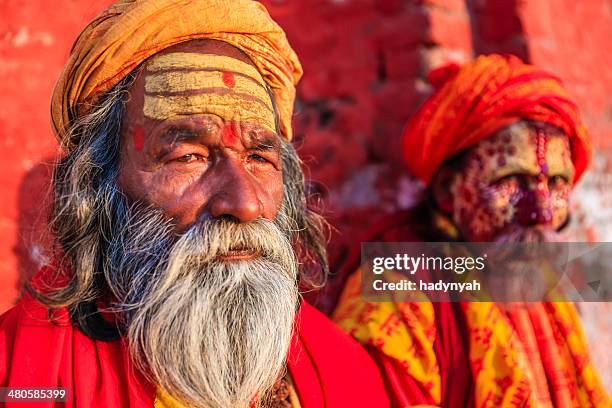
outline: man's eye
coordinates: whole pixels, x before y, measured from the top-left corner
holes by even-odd
[[[494,181],[494,184],[498,185],[502,185],[520,183],[520,182],[522,178],[520,174],[511,174],[504,176]]]
[[[203,161],[204,157],[198,154],[187,154],[175,159],[177,162],[186,163],[192,163],[198,161]]]
[[[549,185],[552,186],[562,186],[566,185],[569,181],[565,176],[560,175],[556,175],[549,178]]]
[[[249,154],[249,159],[254,160],[258,162],[264,163],[268,162],[268,160],[262,156],[258,154],[251,154],[250,156]]]

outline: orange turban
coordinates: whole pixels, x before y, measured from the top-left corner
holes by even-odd
[[[576,105],[562,86],[560,79],[523,62],[516,57],[492,54],[478,57],[475,61],[460,67],[451,65],[432,71],[429,78],[437,89],[408,124],[403,134],[403,155],[410,172],[427,184],[444,161],[511,124],[522,119],[544,122],[559,128],[567,134],[570,140],[575,171],[574,183],[578,180],[590,163],[592,148],[590,138],[582,122]]]
[[[176,44],[195,39],[212,39],[226,42],[240,49],[250,57],[273,92],[279,110],[281,133],[286,139],[292,140],[291,119],[295,94],[295,87],[302,74],[302,68],[282,29],[272,20],[264,6],[256,1],[246,0],[121,0],[93,20],[80,35],[72,49],[70,57],[54,89],[51,107],[52,123],[59,142],[70,151],[77,141],[67,140],[67,131],[78,117],[88,112],[102,94],[109,90],[124,78],[144,60],[162,50]]]

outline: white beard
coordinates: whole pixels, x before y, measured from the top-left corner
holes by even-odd
[[[192,228],[172,245],[166,260],[151,270],[131,275],[124,288],[114,287],[115,296],[125,300],[118,307],[126,312],[127,338],[134,361],[156,384],[181,401],[195,407],[218,408],[247,408],[255,398],[262,405],[274,384],[284,372],[286,357],[292,337],[294,318],[299,298],[297,283],[297,265],[291,244],[276,223],[260,220],[246,225],[236,224],[223,221],[212,221]],[[257,251],[260,256],[247,260],[224,262],[217,257],[235,248]],[[125,256],[120,271],[134,271],[137,262],[136,257]],[[129,255],[130,247],[122,250]]]

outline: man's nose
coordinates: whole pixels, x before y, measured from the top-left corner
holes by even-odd
[[[227,217],[233,219],[238,222],[244,223],[253,221],[263,216],[263,207],[254,180],[238,159],[232,158],[226,158],[223,163],[220,173],[222,181],[219,185],[219,191],[213,196],[209,205],[209,211],[212,217],[217,218]]]
[[[552,214],[552,201],[547,177],[542,176],[533,181],[526,192],[523,201],[521,217],[525,225],[546,225],[551,224],[553,219]]]

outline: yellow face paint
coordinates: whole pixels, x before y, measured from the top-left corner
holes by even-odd
[[[207,70],[214,69],[220,71],[226,71],[242,73],[263,82],[263,78],[256,68],[240,60],[231,57],[212,54],[190,53],[177,52],[156,56],[149,61],[146,68],[150,72],[155,72],[173,70],[182,70],[186,69],[197,70]]]
[[[179,116],[207,113],[216,115],[226,120],[234,121],[238,120],[256,122],[272,132],[276,131],[273,105],[261,74],[253,66],[234,58],[210,54],[186,53],[173,53],[154,57],[147,65],[147,74],[145,78],[144,115],[150,119],[164,120]]]
[[[270,96],[265,89],[262,84],[256,82],[249,77],[245,77],[240,74],[232,72],[233,80],[228,84],[228,75],[229,71],[224,72],[214,71],[191,71],[183,72],[172,71],[168,72],[148,75],[145,79],[145,90],[147,94],[158,94],[181,93],[192,91],[219,90],[223,92],[230,90],[237,94],[243,94],[253,96],[259,99],[271,108]]]
[[[145,96],[144,113],[146,117],[159,120],[164,120],[184,115],[191,115],[205,113],[213,114],[229,121],[247,121],[257,123],[275,133],[275,125],[273,112],[256,100],[248,100],[243,96],[232,94],[221,95],[208,93],[188,96]]]

